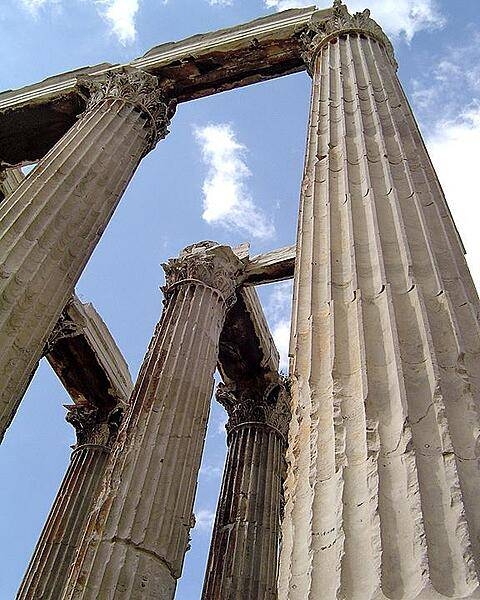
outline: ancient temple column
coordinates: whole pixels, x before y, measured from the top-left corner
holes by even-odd
[[[17,600],[57,600],[61,595],[75,551],[79,544],[89,510],[98,491],[105,469],[107,458],[117,433],[123,411],[122,406],[106,411],[92,405],[69,405],[66,419],[76,428],[77,442],[73,450],[70,463],[32,557],[17,595]]]
[[[251,386],[225,386],[220,384],[215,397],[226,409],[229,415],[227,426],[228,438],[228,452],[213,531],[202,598],[206,600],[274,600],[278,599],[277,586],[279,541],[286,440],[290,415],[285,389],[279,384],[267,387],[251,382]]]
[[[173,598],[176,582],[180,575],[189,540],[189,532],[194,523],[192,511],[205,434],[218,351],[218,343],[227,308],[234,298],[234,290],[243,265],[230,248],[206,242],[186,248],[177,259],[171,260],[164,266],[167,280],[165,291],[166,305],[141,369],[133,394],[130,409],[122,427],[108,467],[101,494],[96,502],[63,599],[141,600],[165,600]]]
[[[335,599],[477,597],[480,556],[480,491],[479,304],[455,227],[413,116],[398,81],[392,45],[366,11],[353,15],[337,0],[332,10],[316,12],[304,36],[305,56],[313,80],[306,159],[299,220],[291,353],[292,402],[294,414],[289,434],[288,465],[279,590],[281,600],[326,600]]]
[[[41,354],[46,341],[129,181],[142,158],[167,132],[167,126],[174,107],[157,78],[133,68],[122,68],[98,78],[79,80],[79,84],[88,97],[85,111],[78,121],[39,163],[18,188],[0,204],[0,345],[2,349],[0,360],[0,440],[13,416]]]

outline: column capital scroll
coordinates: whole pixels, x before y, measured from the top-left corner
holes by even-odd
[[[168,127],[176,108],[176,101],[172,96],[172,85],[170,81],[162,81],[155,76],[134,67],[121,67],[121,68],[90,77],[84,76],[77,78],[77,84],[86,102],[85,114],[101,105],[113,100],[120,100],[135,107],[146,118],[150,131],[148,151],[154,148],[158,141],[164,138],[169,132]]]
[[[170,259],[162,265],[165,272],[166,284],[162,289],[167,300],[176,287],[184,283],[197,283],[214,289],[219,292],[229,307],[235,300],[235,293],[244,265],[234,253],[230,247],[221,245],[211,241],[204,241],[184,248],[177,258]]]
[[[261,391],[257,385],[248,385],[243,388],[235,385],[230,386],[220,383],[216,391],[216,399],[226,410],[229,417],[226,427],[228,435],[234,429],[242,425],[251,424],[263,424],[277,430],[285,442],[288,435],[288,429],[291,417],[288,386],[282,380],[269,385]]]
[[[50,353],[54,347],[60,340],[75,337],[82,334],[82,325],[70,318],[64,309],[52,331],[44,348],[43,354],[46,355]]]
[[[108,412],[90,404],[81,405],[79,404],[65,405],[67,410],[66,419],[74,428],[76,433],[77,441],[74,447],[74,451],[86,445],[101,446],[110,449],[116,437],[124,412],[124,407],[120,404]]]
[[[300,36],[304,48],[302,56],[310,73],[313,73],[314,61],[321,47],[327,42],[343,34],[352,33],[363,34],[371,37],[378,41],[385,49],[392,64],[397,67],[393,46],[388,38],[378,23],[370,17],[370,10],[366,9],[361,12],[350,14],[346,5],[340,0],[334,0],[333,6],[329,15],[325,16],[324,10],[313,13],[310,22]]]

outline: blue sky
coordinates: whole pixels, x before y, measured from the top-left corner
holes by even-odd
[[[300,180],[302,171],[310,82],[304,73],[180,105],[172,122],[170,135],[145,158],[76,288],[81,299],[93,303],[115,336],[135,378],[161,308],[162,263],[186,245],[202,239],[212,239],[233,245],[249,240],[254,254],[294,242]],[[416,113],[465,244],[474,278],[480,282],[480,246],[477,232],[480,213],[476,178],[480,140],[480,25],[477,2],[469,0],[353,0],[348,4],[353,11],[368,7],[393,40],[400,65],[399,74]],[[128,61],[160,43],[239,23],[303,3],[283,0],[2,0],[0,15],[0,89],[16,88],[62,71],[106,61],[117,63]],[[13,598],[67,464],[74,433],[65,421],[62,405],[70,401],[47,364],[42,363],[0,450],[0,546],[3,550],[0,577],[0,599]],[[176,597],[182,600],[199,599],[211,526],[221,476],[225,447],[223,409],[213,404],[196,505],[197,523]],[[285,353],[289,319],[290,285],[282,284],[259,290],[279,348]]]

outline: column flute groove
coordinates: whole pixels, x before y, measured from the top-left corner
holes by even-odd
[[[57,600],[61,595],[75,551],[79,544],[89,510],[99,489],[109,452],[117,433],[123,411],[122,406],[106,411],[90,405],[68,405],[67,420],[75,427],[77,434],[77,443],[74,447],[69,465],[16,597],[19,600]]]
[[[156,78],[133,68],[125,67],[96,78],[80,79],[79,84],[87,98],[86,110],[77,122],[8,198],[0,205],[0,253],[2,260],[0,271],[0,338],[4,352],[0,360],[1,385],[0,392],[0,438],[12,419],[47,339],[79,276],[109,220],[125,188],[143,156],[167,133],[167,126],[174,109],[174,102],[169,99],[166,89]]]
[[[228,305],[232,299],[243,265],[229,248],[205,241],[185,249],[178,259],[171,260],[164,267],[166,272],[165,307],[141,369],[132,398],[130,410],[119,434],[119,439],[108,465],[102,488],[86,527],[86,532],[74,562],[63,599],[142,600],[148,598],[173,599],[177,579],[180,575],[193,521],[192,509],[205,434],[220,334]]]
[[[480,485],[477,450],[480,433],[478,382],[480,331],[473,307],[479,304],[467,272],[458,237],[414,120],[398,82],[392,46],[368,11],[351,15],[340,0],[335,0],[331,14],[315,13],[304,35],[304,56],[313,79],[307,151],[299,217],[291,349],[292,402],[294,413],[287,452],[286,511],[279,583],[279,600],[322,599],[428,598],[433,589],[442,597],[469,598],[478,589],[479,511],[474,490]]]
[[[286,437],[291,413],[286,388],[279,382],[251,380],[219,385],[216,394],[217,399],[227,410],[229,417],[226,427],[227,431],[228,452],[212,536],[202,596],[202,600],[250,600],[254,598],[265,600],[276,600],[278,596],[277,588],[279,539],[282,502],[281,488],[284,475],[284,456]]]

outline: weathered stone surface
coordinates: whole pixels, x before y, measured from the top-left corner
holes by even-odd
[[[133,385],[127,364],[112,335],[92,304],[82,302],[74,295],[64,309],[49,339],[45,350],[48,361],[75,403],[80,404],[89,404],[111,410],[120,402],[128,402],[132,391]]]
[[[67,420],[74,426],[77,436],[77,443],[74,447],[70,463],[32,557],[17,595],[17,600],[57,600],[61,596],[73,557],[82,536],[87,516],[98,491],[105,469],[107,458],[117,433],[124,409],[123,404],[110,411],[89,405],[73,405],[68,407]]]
[[[112,77],[119,88],[127,90],[125,99],[119,92],[114,97],[108,90],[102,100],[91,107],[19,186],[0,206],[0,342],[2,349],[0,360],[0,439],[11,420],[53,328],[101,234],[105,228],[125,188],[143,156],[155,143],[159,132],[163,132],[173,107],[172,102],[166,99],[160,85],[158,92],[162,106],[142,89],[136,100],[132,101],[129,80],[147,79],[150,85],[156,85],[154,77],[131,69],[122,69],[116,78],[111,74],[105,82],[109,91],[112,87]]]
[[[213,383],[213,375],[218,357],[218,344],[227,309],[234,300],[235,289],[244,266],[228,247],[206,242],[187,248],[178,258],[166,263],[165,308],[139,374],[130,408],[107,470],[102,491],[95,505],[70,577],[64,599],[144,600],[173,598],[176,582],[180,575],[193,521],[192,509],[205,434]]]
[[[295,245],[281,248],[264,254],[253,256],[246,261],[246,265],[243,284],[246,286],[257,285],[281,281],[292,278],[294,274],[295,256]]]
[[[175,97],[182,102],[303,70],[305,65],[301,58],[299,34],[308,22],[314,7],[304,9],[294,9],[271,15],[231,28],[194,36],[181,41],[162,44],[124,66],[143,70],[164,80],[175,82]],[[68,131],[84,108],[85,103],[77,84],[77,78],[86,75],[101,75],[120,67],[106,63],[92,67],[88,67],[49,78],[42,82],[17,90],[7,91],[0,95],[0,165],[12,166],[39,160]]]
[[[462,247],[409,106],[398,81],[390,47],[372,27],[367,12],[347,19],[345,7],[336,1],[333,17],[323,23],[314,17],[314,35],[307,39],[313,80],[305,174],[303,182],[294,290],[293,355],[291,364],[293,420],[290,432],[279,599],[298,600],[391,598],[478,597],[479,537],[480,512],[477,497],[480,490],[478,388],[480,339],[478,298],[463,256]]]
[[[133,388],[133,385],[127,364],[112,335],[92,304],[81,302],[74,293],[63,311],[48,340],[44,349],[47,359],[74,402],[80,404],[89,404],[111,410],[120,402],[127,403]],[[0,175],[0,194],[7,197],[16,190],[26,177],[20,169],[11,169]]]

